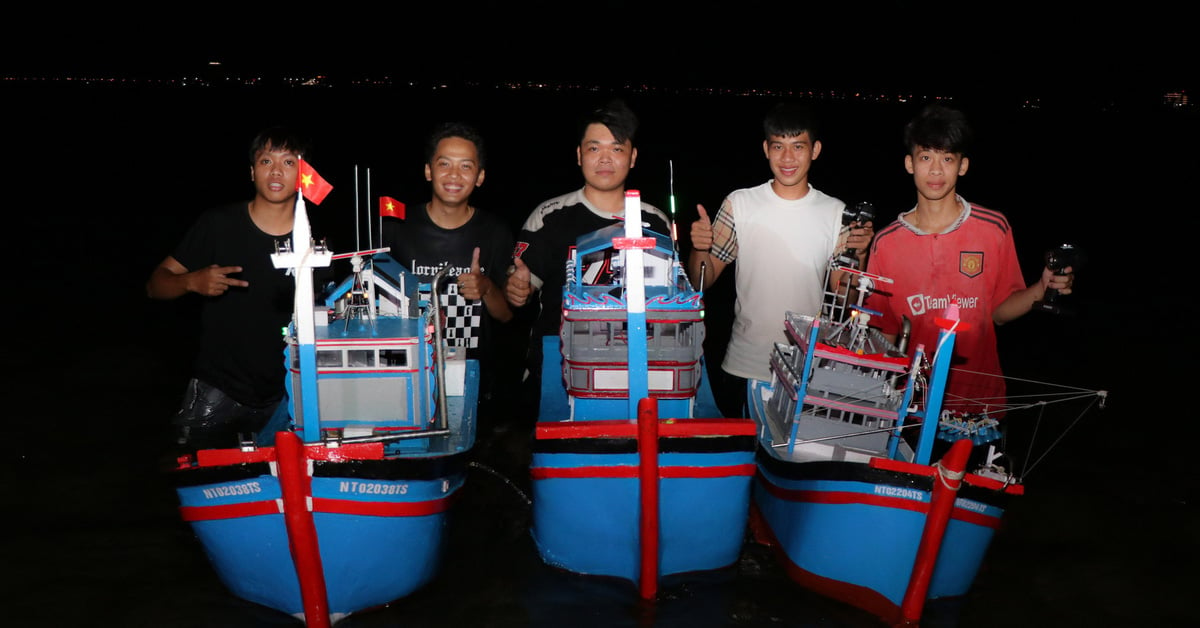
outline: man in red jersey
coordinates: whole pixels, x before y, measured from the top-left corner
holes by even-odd
[[[934,323],[951,303],[958,306],[960,320],[971,325],[969,331],[957,335],[943,409],[965,413],[1004,414],[1006,391],[998,357],[995,327],[1023,316],[1052,289],[1069,295],[1074,276],[1069,266],[1060,275],[1046,268],[1035,282],[1027,286],[1022,277],[1010,225],[1002,213],[966,202],[956,191],[957,179],[968,172],[969,160],[965,153],[972,132],[962,112],[937,105],[928,107],[905,127],[905,168],[913,176],[917,194],[917,205],[876,234],[869,256],[869,271],[895,280],[895,284],[881,284],[867,301],[867,307],[883,314],[873,321],[894,341],[906,316],[912,323],[910,348],[923,344],[930,358],[936,352],[939,328]]]

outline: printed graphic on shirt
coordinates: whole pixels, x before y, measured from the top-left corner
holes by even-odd
[[[952,303],[956,303],[961,310],[979,308],[980,298],[976,296],[964,297],[949,295],[942,297],[935,297],[922,294],[914,294],[905,298],[910,311],[913,316],[921,316],[928,312],[940,314]]]
[[[907,301],[911,314],[918,316],[925,314],[925,300],[923,295],[919,294],[907,297]]]
[[[519,241],[515,245],[512,257],[515,259],[521,257],[524,252],[528,249],[529,245],[527,242]]]
[[[482,310],[481,301],[467,299],[459,294],[457,282],[447,280],[445,284],[445,293],[441,295],[440,302],[446,317],[444,335],[448,346],[474,348],[479,346]],[[445,265],[419,265],[413,259],[410,263],[417,275],[422,277],[423,282],[427,281]],[[447,278],[453,278],[470,272],[470,268],[452,266],[447,274]],[[423,300],[429,301],[430,297],[429,286],[423,286],[419,296]]]
[[[983,271],[984,252],[970,251],[961,251],[960,255],[959,272],[968,277],[973,278],[980,275]]]
[[[481,302],[467,299],[459,294],[457,284],[452,283],[447,286],[446,293],[442,295],[441,304],[446,317],[443,336],[449,346],[458,347],[475,348],[479,347],[479,340],[481,321]],[[428,300],[430,296],[429,292],[423,290],[419,298]]]

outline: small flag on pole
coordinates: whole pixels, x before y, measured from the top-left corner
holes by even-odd
[[[405,205],[401,202],[391,197],[385,196],[381,196],[379,200],[379,214],[383,217],[392,217],[401,219],[405,219]]]
[[[301,191],[304,197],[310,200],[315,204],[319,205],[333,188],[333,186],[323,179],[312,166],[302,159],[300,163],[299,176],[297,182],[297,189]]]

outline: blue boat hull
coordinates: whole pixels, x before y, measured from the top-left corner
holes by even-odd
[[[641,509],[637,454],[538,453],[533,454],[533,537],[545,563],[582,574],[613,576],[638,581],[641,562],[641,536],[639,526]],[[664,453],[659,456],[659,507],[658,574],[665,575],[721,568],[735,563],[743,543],[750,496],[750,476],[753,472],[752,454],[746,451],[709,454]],[[670,477],[691,474],[699,477]]]
[[[545,563],[576,573],[617,577],[639,582],[642,559],[640,460],[636,421],[623,418],[539,422],[535,434],[531,466],[533,509],[532,537]],[[718,416],[708,384],[703,382],[695,399],[659,401],[657,456],[658,507],[657,572],[659,576],[723,568],[736,562],[744,542],[754,468],[754,423],[749,419],[717,419],[687,418],[689,411],[698,416]],[[541,412],[543,417],[566,417],[571,410],[561,384],[561,366],[550,359],[543,372],[543,381],[556,384],[544,387]],[[612,416],[623,417],[628,405],[623,398],[611,407]],[[553,339],[546,339],[546,355],[555,355]]]
[[[758,540],[775,547],[791,577],[807,588],[864,609],[892,622],[900,617],[900,609],[913,578],[917,556],[930,510],[934,478],[933,466],[875,459],[868,463],[831,460],[797,462],[783,459],[768,446],[759,446],[758,474],[753,493],[752,528]],[[999,482],[968,475],[974,486],[964,486],[958,493],[937,557],[925,599],[965,595],[969,591],[1002,518],[1010,494]],[[761,396],[751,394],[751,416],[762,417]]]
[[[335,618],[402,598],[428,583],[437,571],[442,554],[449,507],[465,479],[465,453],[438,459],[419,460],[405,459],[312,463],[312,518],[330,615]],[[238,597],[300,617],[304,612],[298,566],[282,506],[281,481],[263,462],[226,466],[180,473],[178,491],[183,517],[188,520],[224,584]],[[241,476],[213,482],[205,482],[203,474]]]

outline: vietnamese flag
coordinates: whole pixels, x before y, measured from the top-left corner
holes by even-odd
[[[401,219],[405,219],[405,205],[391,197],[385,196],[381,196],[379,200],[379,214],[383,217],[392,217]]]
[[[301,159],[297,184],[297,189],[301,191],[304,197],[308,199],[315,204],[319,205],[333,188],[333,186],[323,179],[309,163]]]

